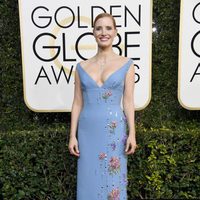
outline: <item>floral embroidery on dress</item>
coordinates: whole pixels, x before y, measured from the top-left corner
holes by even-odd
[[[127,135],[125,134],[122,139],[122,143],[125,145],[126,145],[127,137]]]
[[[102,160],[107,157],[107,154],[103,152],[99,154],[99,159]]]
[[[108,91],[104,92],[102,96],[103,100],[104,98],[106,103],[107,101],[107,100],[111,95],[112,97],[112,93],[109,89]]]
[[[113,133],[114,133],[115,129],[117,126],[117,122],[115,121],[113,121],[109,124],[108,125],[110,129],[110,132]]]
[[[126,124],[128,124],[128,121],[126,115],[124,115],[123,119]]]
[[[126,186],[128,183],[128,181],[125,173],[123,173],[123,182]]]
[[[114,189],[110,192],[108,196],[108,200],[120,200],[120,192],[119,188],[116,188]]]
[[[116,144],[114,140],[110,145],[113,151],[116,149]]]
[[[111,175],[114,174],[118,173],[120,170],[120,159],[118,157],[112,156],[110,159],[109,164],[109,168],[108,169]]]

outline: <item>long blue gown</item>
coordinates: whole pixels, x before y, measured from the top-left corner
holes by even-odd
[[[125,153],[125,148],[127,136],[126,130],[127,122],[126,116],[120,104],[124,89],[125,75],[133,61],[131,58],[126,63],[110,75],[103,85],[99,86],[94,80],[82,67],[79,62],[76,67],[80,78],[84,104],[79,116],[78,123],[78,132],[77,136],[80,155],[77,162],[77,200],[127,200],[127,156]]]

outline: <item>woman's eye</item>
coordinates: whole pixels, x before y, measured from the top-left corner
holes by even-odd
[[[99,27],[98,26],[95,30],[99,31],[100,30],[102,29]]]

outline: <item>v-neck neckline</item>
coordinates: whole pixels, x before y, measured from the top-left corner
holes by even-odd
[[[91,79],[89,80],[92,80],[95,85],[100,89],[104,87],[107,82],[107,80],[108,82],[110,78],[124,67],[129,63],[131,59],[127,59],[129,60],[127,61],[120,67],[112,73],[111,72],[111,76],[110,74],[109,77],[104,81],[102,85],[98,85],[96,81],[90,76],[88,72],[87,73],[83,67],[82,67],[80,63],[78,63],[83,72]]]

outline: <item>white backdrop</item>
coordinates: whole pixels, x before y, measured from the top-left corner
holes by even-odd
[[[182,0],[181,3],[180,26],[179,49],[179,70],[178,77],[178,98],[181,105],[185,108],[191,110],[200,110],[200,0]]]
[[[25,1],[19,0],[21,41],[23,72],[24,99],[27,106],[32,110],[36,112],[70,112],[73,100],[74,84],[74,73],[76,65],[79,61],[92,57],[96,52],[96,44],[92,34],[92,22],[96,15],[104,11],[113,15],[117,23],[118,35],[115,39],[113,48],[116,53],[133,58],[135,65],[136,76],[135,95],[135,102],[136,110],[144,109],[149,103],[151,98],[151,64],[152,22],[152,0],[128,0],[124,1],[114,0],[107,1],[103,0],[83,1],[79,0],[69,1],[59,0],[55,1],[43,0]]]

